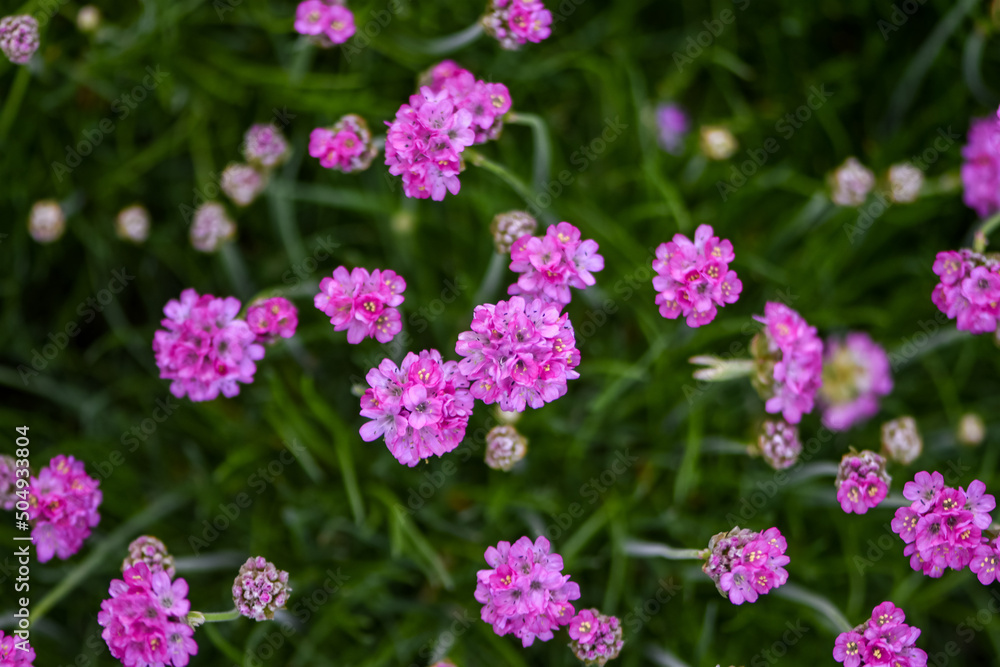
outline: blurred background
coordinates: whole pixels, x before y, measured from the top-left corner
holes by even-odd
[[[828,665],[837,631],[820,605],[773,593],[737,608],[721,597],[696,563],[625,555],[630,538],[698,549],[735,522],[758,531],[775,525],[788,537],[789,573],[800,595],[824,597],[857,625],[884,599],[902,606],[935,664],[997,664],[1000,630],[988,603],[996,593],[967,570],[932,580],[912,571],[889,524],[904,483],[920,470],[951,471],[954,486],[980,479],[996,494],[1000,357],[992,335],[958,335],[930,301],[935,253],[969,245],[977,216],[962,203],[958,169],[970,118],[993,115],[1000,100],[998,25],[989,3],[954,0],[771,2],[756,0],[546,0],[555,18],[551,39],[508,53],[487,37],[442,56],[432,39],[467,29],[484,11],[477,3],[402,0],[384,26],[388,2],[351,0],[360,34],[346,49],[317,50],[292,31],[295,3],[248,0],[101,1],[97,31],[81,32],[75,0],[3,4],[3,12],[46,16],[39,52],[26,68],[0,62],[0,266],[0,434],[12,454],[15,426],[29,425],[36,471],[61,452],[83,460],[104,491],[101,523],[76,557],[32,566],[31,600],[48,608],[32,629],[39,665],[113,665],[95,616],[132,538],[156,534],[178,559],[195,610],[228,610],[232,577],[248,555],[263,555],[291,573],[292,601],[278,623],[242,621],[201,628],[194,665],[426,665],[448,656],[459,665],[573,665],[566,634],[526,649],[481,621],[473,593],[486,546],[545,533],[583,593],[577,604],[621,617],[627,642],[617,665]],[[503,298],[504,288],[482,284],[495,251],[488,225],[495,214],[530,205],[493,172],[469,165],[459,194],[441,202],[408,200],[379,159],[364,173],[347,175],[321,168],[307,153],[309,132],[353,111],[377,133],[415,89],[417,75],[444,57],[510,89],[515,111],[536,115],[543,123],[507,126],[501,139],[477,149],[529,185],[542,222],[570,221],[598,243],[607,267],[569,306],[583,360],[565,398],[525,414],[517,427],[530,440],[527,458],[508,474],[483,465],[483,433],[495,421],[492,409],[478,402],[465,442],[452,454],[412,469],[398,465],[381,441],[362,442],[355,385],[386,355],[400,361],[407,349],[370,340],[354,347],[311,305],[318,281],[339,265],[396,269],[408,282],[402,313],[412,350],[436,348],[448,359],[476,304]],[[765,301],[787,302],[824,336],[864,330],[891,352],[896,386],[876,419],[830,438],[785,480],[734,445],[752,441],[765,410],[748,382],[697,383],[687,359],[695,354],[744,355]],[[154,364],[151,343],[165,304],[186,288],[244,300],[279,287],[299,306],[299,334],[273,347],[238,397],[203,403],[174,399]],[[649,267],[656,245],[704,223],[732,241],[744,292],[709,325],[695,330],[657,314]],[[218,199],[218,173],[239,155],[243,133],[254,122],[279,124],[294,150],[261,197],[243,210],[227,202],[239,238],[219,255],[196,253],[188,239],[189,211],[206,199]],[[861,517],[841,512],[828,470],[850,447],[878,449],[880,422],[915,415],[925,451],[910,467],[895,465],[890,501]],[[881,177],[894,162],[923,159],[927,185],[919,202],[847,208],[830,203],[825,176],[853,154]],[[677,156],[658,146],[653,109],[667,100],[686,108],[694,128]],[[29,210],[40,199],[56,199],[67,212],[67,234],[54,244],[39,245],[26,233]],[[115,237],[114,216],[133,202],[145,205],[152,215],[152,236],[141,246]],[[728,127],[740,144],[730,159],[710,161],[698,147],[698,127]],[[984,417],[987,436],[977,447],[959,444],[955,429],[968,411]],[[13,570],[9,559],[1,567],[0,619],[13,610]],[[733,171],[773,144],[765,162],[740,184]],[[822,434],[816,412],[800,424],[803,442]],[[13,518],[0,526],[0,543],[13,544]]]

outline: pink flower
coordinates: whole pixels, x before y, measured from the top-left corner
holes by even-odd
[[[282,297],[274,297],[256,302],[248,309],[246,321],[250,329],[254,334],[258,343],[273,343],[278,337],[289,338],[294,335],[298,324],[297,310],[291,302]]]
[[[190,242],[197,251],[208,253],[213,253],[219,250],[224,243],[234,239],[236,232],[236,226],[228,216],[224,207],[216,202],[206,202],[198,207],[195,211],[189,233]]]
[[[883,348],[874,342],[867,333],[851,332],[843,339],[827,340],[822,383],[819,392],[820,405],[823,410],[823,425],[835,431],[846,430],[855,424],[876,415],[879,408],[879,399],[892,391],[893,383],[888,356]]]
[[[498,403],[502,410],[522,412],[528,407],[535,409],[564,395],[567,390],[567,381],[580,377],[575,370],[581,358],[576,346],[573,328],[567,314],[560,314],[558,307],[535,299],[529,302],[517,295],[508,300],[479,306],[475,309],[470,331],[460,333],[455,351],[464,358],[459,364],[460,370],[472,383],[471,394],[487,404]]]
[[[997,573],[998,563],[1000,563],[1000,538],[995,538],[989,541],[984,538],[984,542],[974,550],[970,567],[971,571],[976,574],[980,582],[984,585],[989,585],[998,579]]]
[[[499,41],[502,48],[509,50],[515,50],[528,42],[539,43],[550,36],[553,17],[540,0],[493,0],[488,8],[486,15],[482,18],[482,23],[487,34]]]
[[[845,513],[865,514],[870,509],[875,507],[886,498],[891,478],[885,470],[886,459],[878,454],[867,450],[857,453],[853,451],[842,458],[835,484],[838,490],[837,499]]]
[[[956,319],[957,329],[976,334],[996,331],[1000,311],[1000,260],[966,249],[958,251],[947,251],[938,253],[932,269],[940,278],[931,295],[932,302],[951,319]]]
[[[191,656],[197,654],[199,648],[193,638],[193,628],[184,621],[191,607],[187,599],[188,586],[184,578],[173,581],[165,571],[152,573],[146,563],[140,562],[124,571],[122,579],[112,580],[109,589],[110,598],[102,601],[97,622],[105,629],[102,633],[112,655],[127,667],[154,667],[166,665],[185,667]]]
[[[834,659],[848,667],[926,667],[928,657],[924,651],[915,647],[915,643],[921,633],[920,629],[905,624],[905,613],[890,602],[883,602],[874,609],[869,620],[850,631],[841,633],[836,640],[833,652]]]
[[[497,635],[513,634],[522,640],[523,647],[531,646],[535,640],[548,641],[554,637],[553,630],[571,623],[575,610],[570,601],[580,598],[579,586],[570,580],[570,576],[561,574],[564,560],[557,554],[550,553],[550,544],[546,538],[540,536],[534,543],[527,537],[523,537],[513,544],[502,541],[486,550],[485,558],[491,569],[478,570],[475,599],[484,605],[481,614],[482,620],[491,624]]]
[[[240,301],[232,297],[216,298],[211,295],[199,295],[193,288],[182,291],[180,300],[170,300],[164,308],[165,319],[161,321],[163,328],[154,334],[153,348],[161,378],[172,380],[170,391],[179,399],[186,395],[193,401],[213,400],[221,393],[228,398],[239,394],[239,383],[251,383],[256,370],[255,362],[264,357],[264,348],[256,342],[256,336],[245,321],[235,318],[241,307]]]
[[[577,613],[570,622],[568,633],[572,641],[570,647],[577,658],[589,666],[603,667],[608,661],[618,657],[624,643],[622,638],[623,632],[618,618],[601,614],[597,609],[586,609]]]
[[[341,266],[334,270],[333,277],[323,278],[320,283],[320,292],[314,298],[314,306],[330,317],[335,331],[347,330],[347,339],[349,344],[358,344],[367,336],[384,343],[391,341],[402,329],[401,315],[396,308],[404,302],[405,281],[392,270],[374,269],[371,273],[366,269],[358,267],[348,273],[346,267]]]
[[[272,169],[285,161],[289,154],[289,147],[285,138],[279,129],[270,124],[255,124],[248,129],[244,136],[243,153],[246,160],[252,164],[257,165],[265,169]]]
[[[861,164],[856,158],[851,156],[830,175],[831,193],[832,201],[841,206],[859,206],[864,203],[868,195],[875,186],[875,177],[873,172]]]
[[[344,6],[335,5],[329,8],[329,22],[328,26],[325,30],[325,34],[333,44],[342,44],[355,34],[355,27],[354,16],[352,12]]]
[[[36,658],[35,652],[26,639],[22,639],[16,635],[5,635],[4,631],[0,629],[0,666],[5,667],[32,667],[33,663]]]
[[[754,316],[766,326],[754,339],[751,345],[757,366],[758,389],[766,399],[765,409],[770,413],[782,413],[785,420],[793,424],[799,423],[803,414],[811,412],[814,406],[814,397],[822,382],[822,364],[823,344],[812,327],[795,311],[781,303],[767,302],[764,317]]]
[[[833,652],[833,656],[836,661],[842,663],[847,667],[859,667],[866,647],[865,641],[863,636],[856,632],[852,631],[842,633],[837,637]]]
[[[277,570],[276,565],[259,556],[249,558],[241,567],[232,587],[232,593],[235,606],[242,616],[258,621],[273,619],[275,612],[284,608],[292,589],[288,585],[289,572]]]
[[[985,218],[1000,210],[1000,123],[995,115],[987,118],[973,119],[968,136],[968,142],[962,149],[963,163],[961,169],[961,176],[963,184],[963,199],[966,205],[973,209],[981,218]]]
[[[294,25],[295,32],[305,35],[319,35],[327,30],[331,21],[331,12],[333,8],[320,0],[306,0],[298,5],[296,12],[296,19]]]
[[[220,186],[222,190],[236,206],[247,206],[254,201],[267,185],[267,177],[255,168],[247,164],[233,163],[225,168],[221,176]]]
[[[659,139],[662,149],[676,156],[682,152],[684,141],[690,129],[690,121],[687,115],[679,105],[672,103],[666,103],[656,108],[656,121]]]
[[[124,560],[121,567],[122,573],[140,562],[145,563],[149,568],[151,573],[164,572],[172,579],[175,573],[173,557],[169,554],[163,542],[153,536],[141,536],[132,541],[128,548],[129,554]]]
[[[54,555],[63,560],[75,555],[100,519],[98,508],[102,501],[102,492],[98,489],[99,481],[86,474],[83,463],[70,456],[58,455],[35,477],[30,478],[28,489],[28,518],[33,523],[32,536],[39,562],[48,562]]]
[[[767,420],[762,424],[756,445],[752,445],[751,455],[760,455],[770,466],[776,470],[786,469],[795,464],[802,451],[802,447],[797,427],[780,420],[776,421]]]
[[[683,314],[689,327],[697,327],[711,322],[717,314],[717,308],[737,301],[743,285],[734,271],[729,270],[729,263],[734,260],[733,245],[727,240],[719,241],[710,225],[700,225],[695,232],[694,243],[682,234],[676,234],[671,242],[661,244],[657,249],[652,265],[657,274],[652,281],[657,294],[655,301],[662,316],[673,320]]]
[[[38,48],[39,44],[39,27],[38,22],[32,15],[12,15],[0,19],[0,49],[11,62],[17,64],[26,64]]]
[[[735,527],[731,531],[713,536],[709,543],[703,570],[715,583],[720,593],[734,604],[740,605],[746,602],[754,603],[760,595],[786,583],[788,574],[784,567],[790,560],[785,554],[787,543],[777,528],[770,528],[762,533]]]
[[[344,115],[332,128],[315,128],[310,135],[309,154],[313,157],[319,158],[322,167],[349,173],[367,169],[378,152],[373,143],[372,135],[364,119],[354,114]]]
[[[516,284],[509,286],[508,295],[521,295],[528,299],[539,299],[547,303],[567,304],[571,301],[570,287],[583,289],[596,283],[593,273],[604,269],[604,258],[597,253],[598,244],[592,240],[581,241],[581,234],[579,229],[567,222],[561,222],[557,225],[548,227],[545,237],[522,236],[512,244],[510,269],[520,275]]]

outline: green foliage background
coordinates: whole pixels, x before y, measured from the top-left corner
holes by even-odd
[[[404,313],[413,349],[436,348],[452,358],[456,334],[467,329],[493,249],[488,227],[493,215],[526,203],[491,172],[472,166],[462,175],[462,192],[440,203],[407,201],[380,161],[360,176],[325,171],[305,153],[310,130],[354,111],[377,129],[413,91],[417,74],[441,58],[420,52],[426,39],[459,31],[478,19],[479,3],[413,0],[357,54],[307,49],[291,30],[294,2],[100,1],[105,26],[92,38],[74,28],[78,2],[64,0],[43,30],[42,47],[29,68],[0,63],[0,198],[3,222],[0,433],[10,453],[18,424],[29,425],[35,469],[62,452],[104,468],[102,522],[77,557],[32,567],[32,608],[60,586],[59,600],[32,627],[39,665],[112,665],[95,618],[129,540],[142,533],[157,534],[184,563],[194,609],[225,610],[235,569],[248,555],[261,553],[292,573],[292,631],[244,620],[201,629],[195,665],[422,665],[446,651],[460,665],[572,665],[565,634],[526,650],[480,621],[472,593],[485,546],[546,530],[584,594],[578,603],[626,618],[626,646],[617,665],[830,664],[836,628],[813,606],[773,593],[739,608],[722,599],[695,563],[626,556],[628,538],[700,548],[763,489],[764,502],[743,525],[756,529],[777,525],[789,539],[791,582],[826,599],[859,624],[881,600],[892,599],[923,632],[918,644],[932,655],[958,649],[950,664],[998,664],[1000,627],[986,607],[991,593],[967,571],[932,580],[912,572],[889,528],[891,502],[861,517],[842,513],[820,462],[836,462],[849,447],[877,449],[880,420],[915,414],[927,444],[916,464],[894,468],[893,499],[918,469],[959,470],[956,485],[982,478],[996,494],[1000,356],[990,336],[955,335],[953,323],[920,334],[937,312],[930,300],[935,252],[969,244],[976,216],[964,206],[955,180],[968,119],[996,109],[1000,55],[986,2],[913,0],[888,31],[895,5],[869,1],[589,0],[564,2],[551,39],[511,54],[485,38],[450,55],[480,77],[508,84],[517,110],[543,118],[553,157],[549,174],[533,173],[538,147],[530,126],[512,125],[482,152],[527,183],[573,177],[541,217],[572,222],[600,244],[607,268],[567,309],[579,332],[587,321],[580,372],[565,398],[525,415],[518,426],[530,439],[529,457],[511,474],[483,466],[481,433],[493,413],[479,403],[465,443],[451,455],[411,469],[398,465],[380,442],[362,443],[355,385],[386,353],[400,359],[406,350],[370,341],[352,347],[311,304],[315,283],[339,264],[394,268],[408,280]],[[690,355],[745,350],[753,314],[782,296],[825,335],[860,328],[897,354],[896,388],[877,420],[831,439],[784,485],[761,461],[732,453],[731,443],[751,440],[764,408],[746,381],[701,387],[691,379]],[[153,363],[151,341],[165,303],[185,288],[244,299],[277,286],[294,294],[302,322],[294,343],[274,346],[238,398],[195,404],[185,400],[148,435],[141,432],[169,391]],[[648,267],[654,246],[703,222],[733,242],[744,294],[709,326],[695,330],[657,315]],[[233,159],[248,125],[271,120],[275,109],[287,110],[294,155],[258,202],[236,213],[240,238],[227,255],[205,256],[189,247],[184,211]],[[851,242],[859,211],[832,206],[823,192],[825,174],[853,153],[878,171],[931,148],[940,130],[962,136],[927,167],[931,193],[912,206],[893,205]],[[659,151],[649,121],[651,107],[668,98],[684,104],[698,124],[719,123],[734,129],[742,148],[731,161],[708,163],[691,140],[682,158]],[[71,209],[66,237],[47,247],[29,240],[25,223],[33,201],[55,197]],[[144,202],[155,220],[151,240],[139,248],[114,238],[113,215],[130,202]],[[723,201],[716,185],[773,136],[781,147],[748,183]],[[107,117],[115,129],[62,180],[52,166]],[[775,124],[807,102],[811,87],[825,85],[833,95],[788,139]],[[170,74],[124,119],[112,104],[142,81],[148,66]],[[958,446],[954,428],[965,411],[977,411],[988,421],[987,439],[978,449]],[[572,157],[616,119],[628,127],[582,170]],[[736,17],[690,64],[674,61],[726,9]],[[81,331],[24,382],[21,371],[71,322]],[[100,313],[81,305],[107,287],[115,269],[136,276]],[[642,618],[635,612],[655,599],[661,580],[680,585],[670,600]],[[209,528],[242,494],[251,501],[215,538]],[[8,559],[0,606],[6,628],[15,603]],[[388,2],[351,0],[362,27]],[[983,609],[990,622],[970,637],[959,624]],[[43,3],[3,4],[3,14],[44,12]],[[782,645],[787,622],[808,628],[801,640]],[[338,244],[329,259],[310,264],[321,241]],[[638,459],[621,474],[607,472],[624,452]],[[801,423],[804,442],[820,431],[814,414]],[[0,544],[13,545],[13,518],[0,527]],[[271,483],[258,470],[277,461]]]

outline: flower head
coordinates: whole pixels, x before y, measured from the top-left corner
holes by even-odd
[[[39,23],[32,15],[12,15],[0,19],[0,49],[11,62],[17,64],[26,64],[38,48],[39,44]]]
[[[169,554],[164,543],[155,537],[149,536],[140,536],[128,545],[128,555],[124,560],[121,567],[123,573],[130,568],[141,562],[146,564],[151,573],[164,572],[172,579],[175,573],[173,557]]]
[[[278,337],[289,338],[294,335],[298,324],[297,309],[289,300],[283,297],[274,297],[258,301],[249,307],[246,318],[247,323],[250,329],[255,335],[258,343],[273,343]]]
[[[907,465],[913,462],[922,452],[923,443],[915,421],[912,417],[906,416],[883,423],[881,429],[882,454],[887,458],[903,465]]]
[[[624,644],[622,627],[618,618],[602,614],[596,609],[586,609],[577,613],[569,623],[570,646],[576,657],[589,667],[593,666],[602,667],[610,660],[617,658]]]
[[[236,233],[236,226],[228,216],[224,207],[216,202],[206,202],[195,210],[189,234],[192,246],[200,252],[213,253],[220,249],[223,244],[233,239]]]
[[[781,470],[794,465],[802,451],[802,447],[797,427],[782,420],[765,420],[761,426],[756,444],[751,447],[751,455],[760,455],[774,470]]]
[[[911,203],[917,200],[924,183],[924,172],[909,162],[892,165],[889,170],[888,177],[892,200],[897,203]]]
[[[715,583],[720,593],[734,604],[753,603],[758,597],[787,582],[788,574],[784,567],[790,562],[785,553],[788,544],[777,528],[770,528],[761,533],[737,527],[726,533],[720,533],[712,537],[706,550],[703,570]]]
[[[250,384],[256,371],[256,362],[264,357],[264,348],[256,342],[256,336],[245,321],[237,318],[241,305],[239,300],[232,297],[218,298],[208,294],[200,296],[193,288],[182,291],[179,300],[170,300],[164,308],[165,319],[161,320],[162,328],[154,333],[153,348],[161,378],[172,380],[170,391],[179,399],[186,395],[193,401],[213,400],[221,393],[227,397],[237,396],[240,383]]]
[[[652,265],[657,275],[651,280],[657,293],[655,301],[662,316],[671,319],[684,315],[688,326],[697,327],[711,322],[717,316],[718,308],[737,301],[742,290],[742,284],[735,271],[728,269],[735,256],[731,242],[714,236],[714,231],[710,225],[701,225],[696,229],[693,242],[682,234],[675,234],[672,241],[658,245]]]
[[[885,470],[886,460],[882,456],[867,450],[858,453],[853,451],[842,458],[835,483],[838,499],[844,512],[863,514],[883,501],[887,496],[891,478]]]
[[[811,412],[814,406],[814,399],[822,381],[822,366],[823,344],[814,327],[808,325],[804,319],[795,311],[781,303],[767,302],[765,308],[765,315],[754,317],[765,325],[762,331],[756,335],[751,344],[756,366],[754,384],[760,394],[766,401],[765,407],[768,413],[781,413],[786,421],[793,424],[799,423],[803,414]]]
[[[334,270],[332,277],[325,277],[320,282],[320,291],[314,298],[315,307],[329,316],[335,331],[347,330],[347,341],[351,344],[358,344],[366,337],[374,338],[381,343],[389,343],[402,329],[402,319],[397,307],[403,303],[406,281],[393,271],[376,269],[370,272],[364,268],[358,267],[349,272],[343,265]]]
[[[498,41],[503,49],[516,50],[528,42],[539,43],[551,35],[552,14],[540,0],[491,0],[487,13],[480,19],[486,33]]]
[[[36,656],[35,652],[26,639],[23,639],[16,635],[6,635],[3,630],[0,630],[0,666],[5,667],[32,667]]]
[[[998,568],[1000,568],[1000,536],[991,540],[985,538],[982,544],[975,549],[970,565],[971,570],[983,585],[989,585],[998,579]]]
[[[254,124],[245,132],[242,148],[244,158],[250,163],[266,169],[274,168],[286,161],[290,153],[287,141],[279,129],[270,124]]]
[[[296,32],[311,37],[316,44],[325,48],[344,43],[357,32],[353,13],[347,8],[342,0],[305,0],[298,5],[295,18],[294,27]]]
[[[835,170],[830,176],[831,198],[833,202],[841,206],[859,206],[864,203],[875,184],[875,177],[873,172],[861,164],[854,156],[846,159],[844,163]]]
[[[575,370],[580,361],[572,325],[567,314],[560,314],[558,306],[535,299],[529,302],[517,295],[508,300],[476,307],[470,331],[460,333],[455,351],[464,358],[459,365],[460,370],[472,383],[471,394],[488,404],[499,403],[501,410],[523,412],[528,406],[535,409],[564,395],[567,390],[567,381],[580,376]]]
[[[700,127],[700,148],[708,159],[718,161],[728,160],[735,153],[739,145],[737,139],[729,129],[723,126],[708,125]]]
[[[516,463],[523,459],[527,452],[527,439],[517,431],[513,425],[499,425],[492,428],[486,436],[486,448],[485,461],[488,466],[496,470],[510,471]]]
[[[570,287],[585,289],[597,282],[591,273],[604,270],[604,258],[597,253],[598,245],[594,240],[581,240],[580,230],[566,221],[549,227],[544,237],[522,236],[512,244],[510,269],[519,275],[517,282],[508,288],[508,295],[521,295],[528,299],[538,299],[546,303],[567,304],[571,301]]]
[[[139,203],[122,209],[116,217],[115,226],[118,238],[138,244],[142,243],[149,237],[151,222],[150,215],[147,209]]]
[[[35,203],[30,212],[28,224],[29,235],[38,243],[51,243],[62,237],[66,229],[65,214],[57,201],[53,200],[43,200]]]
[[[374,145],[371,133],[365,120],[359,115],[349,114],[344,116],[330,128],[315,128],[310,135],[309,155],[318,158],[322,167],[341,171],[345,173],[367,170],[378,153],[378,148]]]
[[[685,112],[679,105],[672,103],[665,103],[656,108],[655,114],[658,137],[661,147],[666,151],[674,155],[679,155],[683,148],[684,141],[690,129],[690,120]]]
[[[940,278],[932,293],[931,300],[950,319],[955,319],[957,328],[975,334],[995,332],[1000,314],[1000,262],[994,257],[981,254],[968,249],[957,251],[945,251],[937,254],[933,270]]]
[[[960,444],[968,446],[977,446],[982,443],[985,437],[985,424],[981,416],[972,412],[962,414],[956,432],[956,438]]]
[[[513,634],[522,640],[523,647],[531,646],[536,639],[547,641],[553,638],[553,630],[571,623],[575,610],[570,601],[580,598],[579,586],[570,580],[570,575],[562,575],[563,561],[559,554],[550,553],[550,545],[546,537],[539,537],[534,543],[527,537],[522,537],[512,545],[504,540],[486,550],[485,559],[491,569],[478,570],[475,599],[484,605],[481,612],[482,620],[491,624],[497,635]]]
[[[981,218],[985,218],[1000,210],[1000,124],[996,116],[973,119],[970,127],[967,144],[962,148],[962,157],[964,161],[961,168],[961,176],[963,184],[963,199],[966,205],[973,209]]]
[[[63,561],[75,554],[100,520],[98,509],[102,501],[102,492],[98,489],[99,481],[86,474],[83,463],[72,456],[58,455],[37,475],[30,478],[28,490],[28,518],[33,523],[32,536],[39,562],[48,562],[54,555]]]
[[[846,430],[858,422],[865,420],[876,414],[879,408],[879,399],[892,391],[893,383],[888,356],[883,348],[874,342],[867,333],[851,332],[843,339],[832,339],[827,341],[819,398],[823,414],[823,424],[832,430]]]
[[[222,190],[235,205],[242,207],[247,206],[254,201],[267,185],[267,177],[250,164],[231,163],[222,172],[220,185]]]
[[[920,629],[906,625],[904,612],[888,601],[877,606],[873,611],[869,620],[849,631],[841,633],[834,642],[833,658],[847,667],[926,667],[928,657],[924,651],[915,647],[915,642],[921,633]]]
[[[272,620],[276,611],[284,608],[291,591],[288,582],[289,573],[277,569],[274,564],[259,556],[249,558],[241,567],[233,585],[232,592],[235,605],[241,615],[257,621]]]
[[[498,254],[510,254],[512,245],[521,237],[533,234],[537,227],[537,220],[527,212],[516,210],[498,214],[492,220],[490,229],[493,237]]]

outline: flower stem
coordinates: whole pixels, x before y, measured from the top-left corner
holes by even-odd
[[[647,557],[662,557],[671,560],[686,560],[690,559],[699,560],[703,558],[702,554],[703,550],[695,549],[682,549],[669,546],[661,543],[645,542],[634,540],[627,540],[624,545],[624,549],[626,554],[634,556]]]
[[[793,584],[787,583],[774,590],[774,594],[779,597],[803,604],[813,609],[829,620],[836,629],[841,632],[850,632],[853,628],[843,614],[826,598]]]
[[[467,157],[470,164],[480,167],[496,175],[505,182],[523,198],[528,203],[532,203],[533,199],[533,193],[527,186],[514,175],[501,165],[490,160],[477,151],[467,148],[462,154]]]
[[[987,238],[1000,224],[1000,211],[983,222],[975,232],[974,245],[973,249],[977,252],[981,253],[985,251],[987,243]]]
[[[222,622],[232,621],[240,618],[241,614],[236,608],[226,612],[206,612],[190,611],[185,620],[188,624],[195,628],[205,623]]]
[[[446,36],[433,39],[412,39],[398,40],[404,48],[412,52],[437,56],[453,52],[477,40],[483,33],[483,27],[479,21],[463,30]]]
[[[755,369],[755,362],[750,359],[742,359],[728,360],[710,355],[700,355],[689,359],[690,363],[707,367],[696,371],[692,374],[695,379],[716,382],[727,381],[733,379],[752,376]]]
[[[548,182],[551,168],[551,152],[549,136],[546,124],[542,118],[535,114],[510,112],[505,119],[509,124],[518,124],[531,127],[533,133],[534,143],[533,184],[535,191],[540,192]]]
[[[495,292],[503,276],[509,260],[509,255],[502,255],[494,252],[483,279],[474,297],[473,304],[479,304],[486,303]]]

